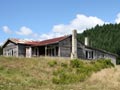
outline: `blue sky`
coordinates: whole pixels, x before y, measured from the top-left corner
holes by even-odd
[[[97,24],[102,25],[105,23],[119,23],[120,21],[120,0],[0,0],[0,44],[2,44],[6,39],[11,38],[17,38],[31,40],[41,40],[55,37],[63,35],[70,34],[72,29],[77,29],[79,33],[83,32],[86,28],[90,28],[95,26]]]

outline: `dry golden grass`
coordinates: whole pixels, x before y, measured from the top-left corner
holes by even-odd
[[[66,85],[54,85],[50,87],[52,88],[48,87],[42,89],[45,90],[120,90],[120,66],[117,66],[114,68],[105,69],[99,72],[95,73],[87,80],[83,82],[79,83],[72,84]]]
[[[66,85],[57,85],[52,83],[53,71],[59,68],[60,68],[60,66],[59,64],[63,62],[69,64],[69,62],[68,58],[64,59],[65,58],[52,58],[48,57],[32,58],[17,58],[7,57],[9,58],[4,57],[0,57],[0,90],[120,90],[120,66],[116,66],[115,68],[110,68],[99,71],[101,72],[93,73],[90,78],[83,82],[70,84]],[[48,64],[48,62],[56,60],[58,65],[57,65],[54,67],[50,67]]]
[[[59,65],[54,67],[50,67],[48,64],[48,62],[53,61],[57,61],[58,64],[63,62],[68,63],[69,63],[69,60],[57,58],[44,57],[36,58],[23,58],[7,57],[0,57],[0,90],[41,90],[39,89],[44,88],[44,90],[47,85],[50,89],[50,87],[52,84],[52,80],[51,80],[53,76],[53,71],[61,66]]]
[[[85,83],[85,87],[87,87],[84,89],[89,90],[97,90],[95,89],[100,90],[120,90],[120,66],[117,66],[114,68],[105,69],[99,72],[93,74],[88,80],[83,83]]]

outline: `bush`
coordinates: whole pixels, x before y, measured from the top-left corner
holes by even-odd
[[[70,62],[70,66],[74,68],[79,68],[84,66],[84,64],[81,60],[75,59],[76,60],[71,60]]]
[[[104,60],[105,62],[108,66],[109,67],[114,67],[114,65],[109,58],[108,60]]]
[[[116,59],[116,64],[119,65],[120,63],[120,57],[119,55]]]
[[[100,70],[105,68],[114,67],[114,66],[111,62],[110,60],[106,60],[102,59],[94,61],[91,61],[86,63],[80,60],[76,59],[75,60],[71,60],[70,63],[70,65],[68,66],[65,65],[67,64],[61,63],[61,68],[60,68],[57,70],[53,72],[54,78],[53,76],[52,82],[56,84],[67,84],[75,82],[81,82],[85,80],[94,72],[100,71]]]
[[[60,74],[64,73],[66,70],[62,68],[58,69],[52,73],[54,74],[52,75],[58,76]]]
[[[77,76],[79,76],[78,80],[81,82],[82,82],[87,78],[87,74],[86,73],[82,73]]]
[[[58,77],[53,77],[52,82],[56,84],[66,84],[73,83],[79,81],[78,77],[79,79],[78,75],[77,75],[73,73],[63,72],[65,73],[61,73]]]
[[[58,77],[53,77],[52,80],[53,83],[56,84],[60,84],[60,81]]]
[[[49,61],[48,64],[50,67],[55,67],[53,66],[57,65],[57,61]]]
[[[65,63],[61,63],[61,67],[67,67],[69,66]]]
[[[99,65],[100,67],[101,65],[101,69],[112,67],[114,67],[114,65],[111,61],[110,59],[105,59],[107,60],[103,59],[98,59],[100,60],[96,60],[98,61],[94,64],[98,63]]]
[[[86,67],[82,68],[77,68],[76,71],[77,74],[84,74],[88,76],[90,76],[93,70],[93,69],[89,67]]]

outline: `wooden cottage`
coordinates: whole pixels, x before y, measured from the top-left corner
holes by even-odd
[[[93,59],[106,58],[111,59],[111,60],[115,65],[116,63],[116,55],[111,53],[104,50],[97,49],[95,48],[89,47],[88,38],[85,39],[85,44],[82,43],[77,40],[77,32],[78,31],[74,30],[72,35],[64,36],[56,38],[46,40],[42,41],[28,41],[16,39],[9,39],[4,43],[3,48],[3,55],[6,56],[24,57],[30,58],[31,57],[47,56],[58,57],[67,57],[76,58],[89,59],[89,60]]]

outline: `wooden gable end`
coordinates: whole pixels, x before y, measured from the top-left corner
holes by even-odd
[[[2,48],[3,48],[3,55],[6,56],[16,56],[17,58],[18,54],[18,45],[10,40],[7,40],[5,44],[4,44]]]
[[[16,43],[11,41],[11,40],[8,39],[4,44],[2,47],[3,48],[7,47],[8,46],[18,45]]]

